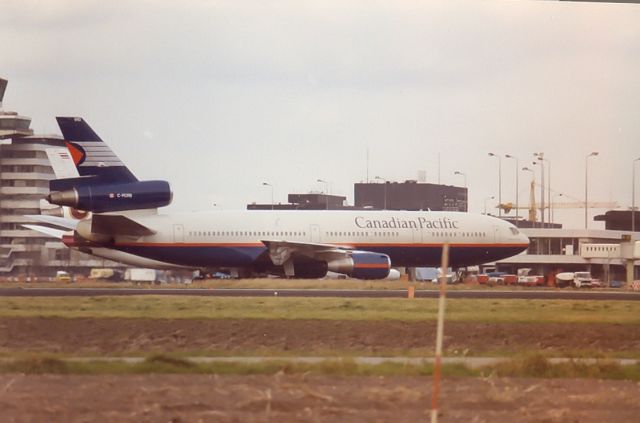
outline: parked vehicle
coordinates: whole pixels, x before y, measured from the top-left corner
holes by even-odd
[[[624,287],[625,283],[624,281],[618,280],[612,280],[609,285],[609,287],[614,288],[620,288]]]
[[[592,282],[593,278],[589,272],[580,271],[582,272],[565,272],[559,273],[555,276],[558,287],[562,287],[571,286],[577,288],[584,288],[592,287]]]
[[[116,269],[108,268],[92,268],[88,278],[94,280],[103,280],[118,281],[122,280],[122,272]]]
[[[68,272],[64,271],[57,271],[56,273],[55,280],[59,282],[71,282],[72,280],[71,276]]]
[[[540,275],[531,275],[530,273],[532,269],[530,268],[519,268],[518,271],[518,278],[517,282],[519,285],[534,286],[545,286],[545,280],[544,276]]]
[[[155,269],[135,268],[130,268],[125,271],[125,280],[136,282],[147,282],[151,283],[156,282],[157,278],[157,273]]]
[[[502,277],[504,278],[504,283],[507,285],[513,285],[517,284],[518,276],[513,274],[506,274]]]

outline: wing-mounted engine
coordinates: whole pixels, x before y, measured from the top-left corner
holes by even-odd
[[[172,193],[169,183],[165,181],[106,182],[98,178],[89,177],[87,178],[82,177],[78,178],[60,179],[50,181],[50,193],[46,198],[50,203],[98,213],[105,212],[113,212],[129,210],[151,209],[169,205],[172,200]]]
[[[391,267],[390,257],[384,254],[365,251],[352,250],[331,245],[280,241],[263,241],[269,250],[269,256],[274,265],[283,267],[286,275],[291,277],[310,278],[320,278],[325,276],[328,271],[345,274],[351,277],[361,279],[385,279],[389,274]]]
[[[389,274],[391,267],[391,262],[390,257],[384,254],[365,251],[350,251],[343,257],[334,259],[327,262],[327,266],[328,270],[338,273],[342,273],[354,278],[361,279],[385,279]]]

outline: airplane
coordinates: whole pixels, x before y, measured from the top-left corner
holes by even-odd
[[[50,237],[62,240],[64,236],[69,236],[69,230],[74,231],[79,221],[91,217],[91,212],[80,210],[66,206],[56,206],[42,199],[40,203],[41,215],[32,215],[26,216],[34,220],[51,225],[66,228],[66,231],[46,226],[30,224],[22,224],[23,227],[42,233]],[[164,270],[192,270],[191,268],[157,261],[134,255],[113,249],[92,245],[84,245],[77,247],[69,247],[87,254],[139,268],[150,268]],[[80,176],[68,149],[55,147],[46,149],[45,151],[57,179],[69,178]]]
[[[33,220],[69,229],[72,233],[49,232],[49,236],[61,236],[65,245],[124,262],[128,259],[147,261],[148,267],[185,268],[208,270],[233,270],[242,276],[266,274],[300,278],[322,278],[329,272],[341,273],[357,279],[385,279],[393,267],[438,266],[444,243],[450,244],[450,266],[461,267],[489,262],[516,255],[529,247],[529,239],[509,222],[490,216],[459,212],[421,211],[305,211],[271,211],[265,210],[219,211],[161,214],[158,209],[171,203],[172,193],[167,181],[139,181],[120,159],[81,117],[56,117],[66,144],[80,176],[51,180],[47,200],[52,204],[91,212],[90,216],[80,220],[49,216],[30,216]],[[32,229],[39,230],[38,225],[31,225]]]

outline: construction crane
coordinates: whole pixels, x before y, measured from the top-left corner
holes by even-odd
[[[530,222],[537,222],[537,212],[538,208],[535,197],[535,184],[532,180],[530,190],[530,205],[519,205],[517,209],[529,209],[528,218]],[[572,201],[570,202],[553,202],[550,204],[545,204],[544,209],[579,209],[585,207],[585,203],[580,201]],[[620,208],[618,202],[605,202],[599,201],[597,202],[587,202],[587,208],[610,209]],[[496,208],[500,208],[507,214],[512,210],[516,209],[514,204],[510,202],[496,205]]]

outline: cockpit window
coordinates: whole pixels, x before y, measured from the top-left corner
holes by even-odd
[[[514,227],[511,227],[509,228],[513,235],[517,235],[519,234],[519,230],[518,229]]]

